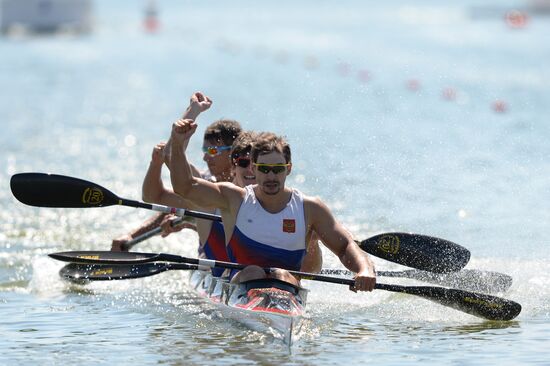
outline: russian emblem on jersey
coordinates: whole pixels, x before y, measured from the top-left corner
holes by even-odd
[[[100,189],[94,188],[86,188],[83,193],[82,196],[82,202],[87,204],[94,205],[98,205],[102,203],[103,199],[104,198],[103,193]]]
[[[296,229],[295,219],[283,219],[283,224],[282,228],[283,232],[290,233],[295,233]]]

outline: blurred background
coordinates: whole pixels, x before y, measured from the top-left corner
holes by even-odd
[[[323,199],[359,240],[386,231],[409,231],[442,237],[466,246],[473,253],[469,267],[500,271],[514,275],[514,288],[505,296],[524,304],[521,317],[527,349],[538,344],[539,332],[548,335],[550,248],[549,123],[550,73],[547,61],[550,57],[550,5],[548,1],[497,0],[442,2],[433,0],[380,2],[370,1],[210,1],[0,0],[0,122],[0,204],[0,305],[11,315],[26,307],[37,307],[37,322],[62,316],[63,311],[41,310],[37,297],[54,292],[65,310],[67,301],[91,307],[60,286],[56,273],[60,266],[44,256],[58,250],[109,249],[111,239],[131,229],[152,213],[123,207],[83,210],[32,208],[16,202],[7,186],[12,174],[29,171],[50,172],[91,180],[126,198],[138,199],[153,146],[169,136],[171,124],[185,109],[193,92],[202,91],[214,101],[212,108],[200,117],[198,135],[213,120],[223,117],[237,119],[246,129],[267,130],[286,135],[293,149],[294,168],[288,184]],[[398,315],[413,322],[466,322],[462,316],[430,304],[411,314],[407,309],[418,301],[389,300],[384,294],[352,301],[374,305],[370,314],[386,321]],[[154,237],[138,250],[195,254],[196,237],[191,232],[163,240]],[[118,284],[112,285],[97,306],[116,323],[134,320],[108,310]],[[311,300],[338,319],[343,310],[312,290]],[[369,338],[358,325],[362,309],[349,318],[345,329],[361,339]],[[192,161],[202,167],[201,138],[195,138],[189,149]],[[436,352],[433,341],[448,350],[450,343],[437,339],[419,346],[423,352]],[[3,329],[29,341],[15,321]],[[501,339],[493,350],[497,354],[519,338]],[[327,338],[323,336],[311,339],[313,349],[325,349]],[[155,289],[175,279],[176,275],[151,280]],[[389,348],[409,354],[406,344],[397,350],[380,340],[378,352]],[[326,251],[325,266],[337,266],[337,259]],[[343,357],[343,347],[326,360],[327,364]],[[313,327],[317,332],[341,339],[329,329]],[[370,324],[376,334],[391,332]],[[391,264],[376,262],[379,269],[393,268]],[[130,348],[131,339],[115,332]],[[167,338],[162,337],[157,345],[167,346]],[[77,323],[62,329],[76,331]],[[427,340],[433,333],[419,331]]]

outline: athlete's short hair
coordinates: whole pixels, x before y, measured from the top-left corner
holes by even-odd
[[[283,154],[285,158],[286,163],[291,163],[291,150],[289,145],[285,138],[270,132],[263,132],[259,133],[253,145],[251,153],[252,159],[253,162],[257,162],[259,156],[262,155],[268,154],[272,152],[278,152]]]
[[[242,130],[240,123],[234,120],[228,119],[219,119],[208,126],[205,131],[203,139],[214,143],[224,142],[222,143],[227,146],[231,146]]]

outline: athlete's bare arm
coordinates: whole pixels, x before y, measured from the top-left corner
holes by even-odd
[[[172,142],[171,146],[170,175],[174,192],[190,202],[201,207],[207,207],[218,208],[223,211],[230,212],[235,211],[244,195],[245,190],[231,183],[213,183],[197,177],[194,177],[188,163],[185,151],[188,144],[189,140],[196,130],[197,126],[192,120],[178,120],[173,124],[171,138]]]
[[[304,199],[304,205],[308,222],[308,226],[319,235],[324,245],[337,255],[343,265],[348,269],[356,273],[354,290],[363,291],[372,291],[376,282],[376,278],[374,265],[368,256],[364,254],[354,241],[351,235],[333,216],[329,208],[320,199],[308,197]]]
[[[184,199],[172,190],[164,186],[161,175],[164,162],[164,155],[165,143],[161,142],[154,147],[152,154],[150,163],[142,185],[142,199],[146,202],[156,203],[173,207],[193,209],[199,209],[201,208]],[[193,174],[198,176],[199,174],[197,170],[191,167]]]

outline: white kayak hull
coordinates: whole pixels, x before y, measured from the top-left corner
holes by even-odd
[[[256,331],[268,334],[280,339],[285,343],[290,345],[302,327],[305,313],[305,305],[307,294],[307,290],[297,288],[287,283],[277,280],[269,279],[249,281],[241,284],[232,284],[223,279],[211,276],[209,272],[195,271],[190,275],[190,285],[197,291],[199,295],[207,299],[221,310],[223,316],[239,322]]]

